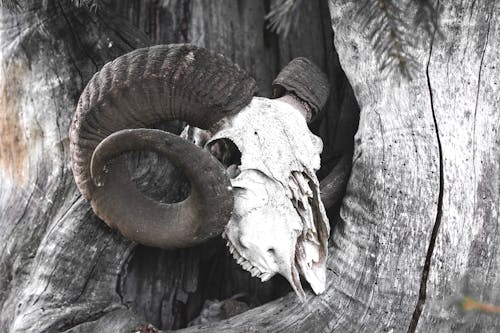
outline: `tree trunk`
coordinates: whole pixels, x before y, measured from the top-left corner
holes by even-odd
[[[487,303],[500,303],[498,239],[500,144],[499,60],[496,53],[500,39],[500,5],[490,2],[464,4],[449,0],[440,2],[441,32],[424,49],[415,51],[421,67],[411,82],[385,78],[380,72],[367,37],[353,20],[357,2],[330,0],[329,5],[335,39],[334,51],[326,5],[318,1],[304,1],[299,26],[285,41],[264,29],[268,1],[167,1],[163,7],[156,1],[106,1],[95,11],[75,7],[65,0],[27,3],[21,13],[1,11],[0,134],[0,225],[0,331],[132,332],[137,326],[152,323],[164,329],[181,328],[199,312],[203,300],[246,291],[257,296],[256,305],[273,299],[281,282],[277,279],[263,286],[237,269],[218,239],[194,249],[167,251],[137,246],[99,222],[77,190],[70,172],[67,133],[78,97],[86,82],[104,63],[132,49],[153,43],[190,42],[224,53],[256,77],[262,95],[269,96],[271,80],[291,58],[306,55],[328,72],[333,91],[328,109],[315,126],[326,143],[323,174],[333,166],[335,156],[350,149],[349,134],[356,122],[356,104],[336,57],[336,51],[362,110],[356,139],[352,171],[339,219],[332,233],[326,292],[318,297],[309,292],[304,304],[292,293],[219,323],[182,330],[186,332],[275,332],[476,331],[495,332],[500,325],[499,316],[481,312],[462,313],[457,305],[466,295]],[[156,156],[132,154],[129,159],[139,186],[150,195],[172,201],[182,197],[184,182],[178,180],[178,171]],[[158,124],[161,128],[179,131],[179,124]]]
[[[198,314],[205,299],[226,298],[240,292],[252,294],[251,304],[258,305],[289,289],[278,278],[264,284],[240,269],[219,239],[193,249],[166,251],[133,244],[112,231],[96,218],[75,187],[69,164],[68,129],[79,95],[87,81],[105,63],[133,49],[157,43],[190,42],[222,52],[248,71],[258,80],[260,95],[270,96],[271,82],[280,69],[294,57],[307,56],[327,71],[334,86],[329,110],[315,126],[321,131],[328,148],[324,155],[330,167],[340,154],[350,149],[348,139],[343,145],[328,128],[339,126],[347,133],[355,127],[357,106],[330,43],[332,37],[326,5],[316,0],[303,5],[301,23],[307,30],[292,30],[290,40],[284,40],[265,29],[264,17],[269,9],[269,1],[250,1],[207,3],[203,1],[170,1],[163,6],[156,1],[102,1],[96,11],[76,7],[66,0],[37,2],[24,2],[20,13],[1,9],[2,70],[1,75],[0,125],[2,136],[0,144],[1,205],[0,264],[0,331],[114,331],[127,331],[141,324],[152,323],[164,329],[183,327]],[[139,186],[150,195],[169,201],[181,200],[186,187],[178,172],[166,161],[150,154],[131,154],[130,163]],[[174,132],[181,130],[178,123],[156,125]]]

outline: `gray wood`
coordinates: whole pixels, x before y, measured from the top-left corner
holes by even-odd
[[[434,40],[416,54],[420,68],[412,82],[398,82],[392,78],[385,78],[379,73],[368,41],[351,20],[356,10],[353,2],[330,1],[336,49],[362,109],[350,181],[341,214],[344,225],[333,234],[334,252],[330,262],[330,286],[326,295],[309,299],[305,305],[296,304],[289,298],[284,298],[219,324],[208,327],[203,331],[312,331],[316,332],[403,331],[498,331],[498,317],[491,314],[458,312],[456,306],[465,294],[481,300],[498,304],[498,258],[497,241],[499,183],[498,90],[498,61],[494,55],[498,40],[498,26],[495,21],[499,8],[494,2],[466,4],[443,0],[440,4],[443,38]]]
[[[300,52],[287,51],[288,55],[281,55],[285,43],[274,34],[266,30],[264,19],[268,4],[263,1],[226,1],[218,2],[196,1],[170,1],[166,7],[160,6],[151,1],[117,1],[112,3],[113,9],[125,16],[149,34],[154,43],[184,42],[188,41],[222,52],[248,71],[256,78],[259,85],[259,95],[271,96],[271,81],[283,66],[295,56],[306,56],[314,60],[326,70],[328,66],[333,69],[330,78],[331,83],[339,79],[345,80],[337,61],[332,65],[327,64],[325,59],[331,56],[331,51],[326,50],[330,39],[323,35],[324,23],[330,24],[325,2],[322,15],[319,1],[314,1],[314,6],[304,6],[301,17],[307,20],[306,24],[316,31],[318,38],[312,39],[305,33],[301,38],[291,37],[286,47],[293,50],[303,48]],[[129,265],[127,274],[124,279],[123,297],[126,304],[152,322],[161,327],[178,327],[179,318],[175,319],[169,313],[186,310],[190,316],[188,320],[199,313],[202,300],[200,296],[212,298],[224,296],[229,297],[239,292],[251,291],[260,302],[269,300],[276,292],[276,283],[281,284],[280,280],[263,284],[238,268],[223,243],[215,241],[201,251],[202,257],[181,251],[171,252],[139,247]],[[187,291],[178,283],[169,261],[190,267],[192,273],[189,276],[191,288]],[[214,290],[204,295],[195,294],[198,274],[202,278],[202,286],[209,286]],[[346,107],[343,114],[357,113],[348,105],[354,105],[354,97],[345,98]],[[320,135],[334,143],[336,138],[336,132],[325,129]],[[332,107],[329,116],[330,121],[338,119],[339,110]],[[145,270],[144,261],[151,263],[151,267],[158,267],[157,271]],[[345,86],[334,87],[335,94],[342,94]],[[159,22],[158,18],[172,18],[172,22]],[[350,124],[346,132],[348,137],[354,133]],[[164,301],[172,298],[174,293],[180,302]],[[216,265],[212,268],[206,266],[215,260]],[[356,116],[352,122],[348,114],[346,123],[355,122]],[[307,41],[308,48],[299,45]],[[336,160],[332,159],[328,166],[332,166]],[[220,280],[221,274],[225,280],[223,284]]]
[[[423,331],[456,332],[498,332],[500,327],[500,315],[477,312],[463,312],[459,306],[466,295],[480,302],[500,304],[500,253],[499,246],[500,148],[500,60],[498,56],[500,45],[500,4],[495,1],[472,3],[457,3],[448,1],[440,4],[448,19],[441,24],[445,39],[435,39],[429,61],[429,80],[442,144],[444,178],[442,216],[431,263],[427,291],[427,297],[418,328]]]
[[[111,231],[96,219],[76,189],[69,166],[68,129],[78,92],[94,72],[108,60],[136,47],[147,44],[145,35],[124,26],[118,34],[107,27],[107,23],[119,25],[121,21],[109,16],[96,19],[86,10],[77,10],[63,2],[48,1],[45,8],[37,1],[29,4],[21,14],[15,14],[2,10],[1,38],[2,58],[1,156],[1,192],[0,279],[0,332],[31,331],[36,332],[62,330],[83,322],[95,320],[108,313],[125,309],[116,290],[120,270],[131,249],[132,244]],[[84,26],[87,34],[76,34]],[[121,37],[126,35],[128,39],[126,44]]]
[[[293,293],[219,323],[181,330],[187,332],[278,332],[475,331],[496,332],[500,326],[498,315],[461,311],[457,306],[466,294],[483,302],[499,303],[498,203],[500,194],[499,76],[500,5],[494,2],[472,2],[440,1],[442,38],[438,36],[421,50],[414,50],[420,66],[412,82],[386,78],[378,71],[377,62],[366,36],[352,19],[356,10],[355,2],[329,0],[335,46],[331,45],[330,23],[324,2],[304,1],[299,27],[286,41],[265,30],[263,17],[269,4],[265,1],[105,1],[97,13],[75,7],[68,2],[52,0],[44,4],[33,0],[21,14],[0,10],[0,135],[0,332],[69,331],[73,332],[130,331],[151,322],[165,329],[178,328],[191,316],[195,316],[211,278],[201,274],[214,257],[220,259],[226,289],[218,294],[229,295],[243,286],[269,300],[274,286],[257,287],[251,277],[235,270],[222,244],[215,241],[198,248],[171,252],[135,246],[97,220],[75,187],[69,165],[67,132],[79,93],[92,74],[106,62],[134,48],[156,43],[190,41],[225,53],[256,77],[263,95],[269,96],[271,79],[292,56],[309,56],[328,73],[333,86],[329,109],[315,125],[326,143],[326,159],[349,150],[348,135],[356,122],[354,94],[362,110],[355,145],[352,170],[340,215],[331,239],[327,293],[317,297],[308,291],[306,303],[300,303]],[[150,195],[168,200],[179,200],[186,190],[176,170],[155,156],[130,155],[138,184]],[[176,132],[180,124],[157,124]],[[151,182],[161,185],[151,189]]]
[[[69,1],[50,0],[45,2],[33,1],[22,2],[24,9],[19,13],[0,10],[1,75],[0,124],[0,229],[0,331],[67,331],[82,332],[105,331],[125,331],[151,322],[160,327],[177,328],[196,315],[204,298],[216,295],[231,295],[243,287],[264,301],[270,298],[275,289],[272,282],[264,286],[237,267],[221,242],[215,241],[199,248],[177,251],[166,251],[136,246],[108,228],[95,217],[76,189],[69,166],[68,143],[68,129],[79,94],[90,77],[106,62],[132,49],[152,44],[190,41],[226,53],[256,77],[261,87],[260,95],[270,96],[270,83],[281,67],[299,53],[280,57],[280,38],[265,29],[264,18],[269,2],[239,1],[226,1],[215,4],[201,1],[102,1],[97,11],[74,7]],[[185,192],[185,185],[177,171],[164,160],[142,154],[131,154],[130,167],[134,170],[138,185],[150,195],[169,201],[181,199]],[[200,294],[199,289],[210,290],[210,284],[222,275],[211,277],[201,274],[206,264],[220,261],[225,290],[213,290],[213,294]],[[327,57],[332,54],[323,47],[331,36],[321,36],[299,55],[315,58],[324,51]],[[322,17],[322,21],[309,20],[313,30],[330,29],[322,24],[328,21],[327,12],[318,13],[320,6],[306,7],[306,17]],[[179,124],[156,124],[174,132],[179,131]],[[337,69],[331,73],[342,72],[337,65],[331,66],[324,58],[319,65]],[[298,39],[288,44],[292,50],[303,42]],[[330,117],[338,119],[338,109],[331,108]],[[324,137],[335,137],[335,133],[323,130]],[[335,94],[341,94],[345,87],[341,86]],[[151,188],[150,183],[158,184],[158,188]]]

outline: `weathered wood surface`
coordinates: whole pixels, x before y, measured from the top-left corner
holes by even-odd
[[[107,61],[135,47],[145,45],[146,36],[122,25],[120,35],[128,35],[126,44],[118,34],[106,27],[108,23],[121,24],[112,17],[95,18],[87,10],[77,10],[63,2],[50,1],[45,9],[41,2],[34,1],[21,13],[15,14],[2,10],[1,17],[2,78],[1,135],[2,156],[0,203],[1,224],[0,279],[0,332],[27,331],[37,332],[63,330],[84,322],[94,320],[108,313],[125,310],[116,291],[117,280],[123,263],[131,249],[131,244],[98,222],[76,189],[69,164],[68,143],[68,130],[78,93],[94,72]],[[129,321],[134,321],[131,314],[125,317]],[[84,29],[86,34],[74,33]],[[124,327],[130,323],[123,320]]]
[[[499,59],[494,55],[499,43],[497,18],[500,13],[499,3],[440,1],[442,38],[436,38],[423,49],[415,51],[421,67],[412,82],[397,82],[380,74],[367,38],[351,20],[356,12],[355,1],[347,2],[331,0],[330,6],[337,50],[343,67],[353,87],[362,111],[356,142],[353,168],[341,214],[343,222],[334,232],[328,291],[324,296],[310,298],[305,305],[294,303],[290,296],[250,311],[219,324],[206,327],[203,331],[255,331],[286,332],[290,331],[339,332],[415,331],[428,332],[497,332],[500,326],[500,316],[478,312],[462,313],[457,306],[465,294],[485,302],[499,303],[498,237],[499,163]]]
[[[135,246],[97,220],[75,187],[69,166],[68,143],[68,128],[79,94],[90,77],[106,62],[132,49],[152,44],[190,41],[225,53],[256,77],[263,95],[270,96],[270,83],[279,70],[293,57],[306,56],[328,71],[333,87],[329,110],[316,124],[325,139],[328,161],[340,153],[349,150],[349,142],[330,128],[340,127],[349,135],[356,123],[354,98],[333,50],[326,4],[310,0],[304,5],[301,23],[309,31],[306,35],[301,29],[291,32],[292,39],[284,41],[265,29],[264,16],[270,3],[264,1],[167,1],[165,7],[156,1],[104,1],[96,12],[83,8],[77,9],[68,1],[51,0],[46,2],[26,1],[22,13],[13,13],[2,9],[0,13],[1,70],[0,129],[1,133],[0,154],[0,330],[8,332],[29,331],[129,331],[137,325],[150,322],[167,329],[181,326],[197,314],[203,299],[231,295],[244,288],[266,302],[277,289],[271,284],[263,286],[243,271],[238,271],[222,243],[216,241],[198,248],[171,252]],[[143,158],[133,155],[130,164],[136,171],[138,185],[151,195],[177,201],[183,185],[177,172],[156,157]],[[180,130],[176,124],[157,124],[173,131]],[[156,183],[159,189],[146,185]],[[320,38],[310,38],[313,33]]]
[[[429,54],[428,73],[433,105],[441,138],[444,181],[442,215],[431,263],[427,291],[427,298],[418,327],[423,331],[456,332],[498,332],[500,328],[500,314],[458,312],[455,304],[467,296],[486,303],[500,304],[500,215],[500,59],[498,55],[500,47],[500,5],[499,1],[463,2],[445,1],[442,6],[446,14],[443,20],[442,29],[446,38],[436,40]]]
[[[128,18],[149,34],[155,44],[173,42],[190,42],[216,50],[226,55],[251,73],[257,79],[260,96],[271,96],[271,82],[282,67],[295,57],[306,56],[328,72],[332,88],[329,110],[316,123],[317,130],[326,142],[324,156],[325,174],[342,153],[350,154],[352,137],[357,121],[357,106],[349,86],[341,69],[331,42],[331,30],[326,2],[310,1],[303,3],[298,29],[293,29],[289,37],[285,40],[266,30],[264,18],[269,6],[267,1],[225,1],[216,3],[204,1],[171,1],[165,8],[152,1],[117,1],[112,3],[113,10]],[[203,250],[204,257],[200,259],[198,255],[185,255],[180,262],[174,254],[167,255],[165,251],[139,247],[129,265],[129,273],[126,277],[123,296],[126,303],[146,318],[162,327],[179,327],[166,320],[172,306],[162,300],[175,290],[179,299],[180,311],[185,310],[191,317],[199,312],[200,298],[229,297],[237,293],[248,291],[255,294],[255,302],[260,303],[268,300],[276,294],[276,289],[283,289],[281,279],[264,284],[240,270],[228,254],[224,243],[215,241]],[[192,272],[188,289],[180,284],[169,285],[164,276],[169,271],[169,262],[165,260],[166,256],[174,258],[178,262],[191,267]],[[153,278],[150,271],[144,269],[143,261],[151,262],[151,266],[160,266],[166,271],[162,273],[155,273]],[[197,284],[194,272],[198,272],[204,290],[203,295],[192,294]],[[152,264],[152,258],[158,258],[157,265]],[[341,135],[337,134],[336,127],[341,127]],[[189,293],[187,308],[183,308]],[[302,27],[308,27],[305,32]]]
[[[294,293],[221,322],[183,332],[280,332],[469,331],[496,332],[500,326],[499,315],[460,312],[456,304],[466,294],[485,302],[500,304],[498,230],[500,147],[499,76],[500,5],[494,2],[470,2],[440,1],[442,35],[415,53],[421,66],[413,81],[399,84],[380,75],[368,39],[352,20],[356,9],[355,2],[329,1],[337,52],[362,109],[349,185],[331,243],[327,293],[318,297],[309,292],[305,303],[299,303]],[[333,49],[318,47],[304,30],[321,31],[327,40],[330,33],[324,23],[315,19],[324,6],[312,1],[306,2],[311,14],[302,18],[302,29],[290,36],[304,36],[307,47],[281,40],[264,30],[265,3],[253,1],[230,1],[212,2],[179,0],[162,7],[152,1],[129,1],[108,3],[115,11],[129,14],[126,22],[106,6],[95,15],[61,1],[48,1],[46,8],[34,0],[31,9],[20,14],[1,12],[0,151],[0,331],[21,331],[126,332],[149,321],[166,329],[180,326],[206,295],[190,292],[211,280],[195,272],[204,270],[202,258],[216,256],[218,249],[208,246],[174,253],[141,247],[131,256],[135,246],[97,221],[75,188],[69,166],[67,131],[78,95],[92,74],[106,62],[131,49],[152,43],[140,30],[150,35],[154,42],[194,41],[211,48],[218,47],[256,76],[264,95],[269,94],[269,83],[288,57],[308,55],[332,75],[339,72]],[[329,155],[344,149],[327,129],[338,128],[339,108],[349,109],[349,93],[345,79],[335,81],[330,109],[317,126],[325,136]],[[153,195],[177,199],[181,184],[161,183],[179,189],[173,193],[148,189],[145,182],[176,179],[171,168],[152,162],[150,168],[138,167],[138,183]],[[227,276],[233,287],[243,279]],[[215,20],[216,15],[228,15],[228,20]],[[131,159],[133,166],[141,163],[137,156]],[[235,290],[225,290],[217,294],[228,295]]]
[[[336,35],[336,45],[344,69],[354,89],[362,110],[360,128],[356,138],[360,140],[355,156],[361,151],[366,156],[368,146],[380,148],[371,148],[370,159],[374,158],[374,149],[387,161],[395,156],[397,164],[377,166],[375,158],[373,166],[392,190],[371,195],[372,199],[383,202],[385,211],[390,212],[392,207],[398,207],[393,221],[386,216],[382,222],[390,233],[376,231],[376,238],[384,234],[391,237],[378,247],[387,251],[379,251],[377,262],[387,262],[393,269],[379,269],[378,283],[369,291],[371,302],[362,294],[361,300],[373,311],[386,304],[397,305],[400,327],[394,313],[389,311],[388,322],[377,327],[368,315],[362,325],[370,327],[404,329],[405,322],[410,329],[425,332],[497,332],[500,326],[500,316],[475,312],[465,313],[460,310],[460,303],[466,295],[483,302],[496,304],[500,303],[498,232],[500,140],[499,126],[500,116],[498,47],[500,42],[498,17],[500,8],[498,2],[469,2],[439,1],[441,37],[437,36],[419,56],[421,67],[419,74],[411,84],[398,87],[366,67],[374,67],[376,59],[371,57],[365,41],[343,21],[352,4],[337,6],[337,2],[331,2],[332,18]],[[401,173],[399,177],[421,178],[422,184],[386,178],[397,172]],[[381,126],[377,135],[367,135],[365,128],[375,128]],[[384,284],[380,282],[381,277],[390,279]],[[419,213],[418,206],[426,208]],[[350,203],[347,198],[344,208]],[[355,178],[355,167],[351,184]]]

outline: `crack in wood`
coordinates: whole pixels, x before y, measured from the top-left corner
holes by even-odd
[[[191,5],[191,0],[187,0],[182,2],[182,17],[181,21],[180,30],[182,36],[184,40],[184,42],[188,42],[189,40],[189,18],[191,17],[191,13],[190,9]]]
[[[488,45],[490,32],[491,28],[491,21],[494,8],[493,4],[490,11],[487,23],[487,28],[486,37],[483,49],[482,49],[479,67],[478,77],[475,106],[474,105],[473,126],[472,140],[473,164],[473,173],[475,188],[474,190],[473,203],[474,210],[473,215],[475,215],[476,204],[477,198],[477,177],[475,165],[476,165],[476,130],[477,114],[481,84],[483,65],[484,58],[486,50]],[[471,14],[472,16],[472,9]]]
[[[57,4],[61,12],[63,18],[76,43],[78,44],[81,50],[88,58],[95,67],[96,71],[100,69],[96,61],[92,58],[90,54],[87,50],[87,48],[82,42],[82,41],[78,35],[77,31],[75,30],[64,9],[60,1],[58,0],[57,0]]]
[[[408,328],[408,333],[415,333],[427,296],[427,283],[429,275],[431,263],[435,245],[441,222],[443,201],[444,183],[443,157],[441,140],[434,106],[432,88],[429,73],[429,69],[436,32],[435,30],[433,36],[430,42],[430,47],[429,56],[425,71],[429,93],[432,116],[437,141],[439,165],[439,187],[436,216],[430,239],[422,273],[418,300]],[[439,8],[439,0],[436,7]]]

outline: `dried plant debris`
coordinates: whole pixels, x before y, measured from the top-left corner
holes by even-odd
[[[460,303],[462,311],[477,311],[485,313],[500,314],[500,305],[485,303],[478,301],[466,295]]]
[[[205,300],[200,313],[197,317],[190,321],[187,326],[189,327],[197,325],[203,325],[224,320],[246,311],[251,308],[250,302],[246,299],[248,295],[245,293],[239,293],[227,299],[220,301],[216,299],[212,300]]]

